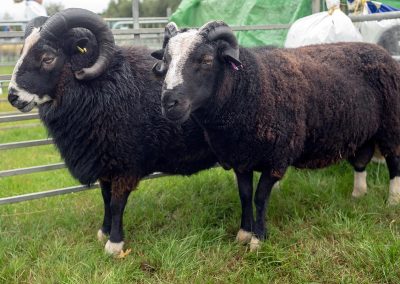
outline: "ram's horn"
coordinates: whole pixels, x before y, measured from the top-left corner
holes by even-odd
[[[40,27],[46,22],[49,17],[41,16],[40,16],[31,20],[26,24],[24,38],[27,38],[31,33],[34,28],[36,28]]]
[[[230,48],[225,48],[224,55],[229,58],[228,62],[234,63],[234,69],[237,70],[242,68],[242,64],[239,59],[239,46],[236,38],[231,28],[225,23],[221,21],[212,21],[204,25],[199,29],[199,33],[206,37],[211,42],[220,40],[224,41],[228,43]]]
[[[207,35],[208,40],[211,41],[223,40],[230,44],[232,48],[237,49],[239,48],[237,40],[231,28],[225,23],[221,21],[211,21],[213,22],[209,22],[204,25],[199,29],[199,33]]]
[[[179,29],[175,23],[173,22],[169,22],[165,27],[164,34],[164,38],[162,48],[164,49],[167,45],[170,39],[179,33]]]
[[[51,40],[57,40],[63,37],[67,31],[73,28],[80,27],[90,30],[95,36],[99,46],[99,55],[97,60],[91,67],[85,68],[75,72],[75,77],[80,80],[88,80],[93,79],[101,75],[108,66],[113,56],[115,49],[114,37],[106,22],[98,15],[88,10],[76,8],[70,8],[57,13],[46,21],[40,32],[42,37]]]

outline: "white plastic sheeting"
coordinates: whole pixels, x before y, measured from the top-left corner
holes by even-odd
[[[289,47],[291,48],[315,44],[341,42],[357,42],[364,41],[360,33],[350,20],[340,9],[340,0],[325,0],[329,11],[317,13],[297,20],[290,28],[286,38],[285,47]]]

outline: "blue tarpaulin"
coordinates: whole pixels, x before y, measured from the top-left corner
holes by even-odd
[[[396,11],[400,11],[400,9],[394,7],[380,2],[367,0],[366,3],[368,8],[368,12],[369,14],[380,13]],[[352,4],[357,0],[347,0],[348,3]]]

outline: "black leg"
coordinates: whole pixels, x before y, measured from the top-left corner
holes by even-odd
[[[373,156],[375,148],[375,143],[371,141],[368,141],[368,142],[358,149],[357,150],[354,156],[350,157],[349,158],[348,160],[353,167],[356,172],[363,172],[368,164],[371,160]]]
[[[106,235],[110,234],[111,228],[111,220],[112,222],[111,215],[111,210],[110,206],[111,200],[111,182],[107,181],[100,181],[101,190],[104,203],[104,215],[103,222],[101,230],[104,235]]]
[[[113,195],[111,199],[111,203],[112,225],[110,235],[110,241],[115,243],[122,242],[123,240],[123,215],[124,211],[130,191],[126,191],[119,195],[115,196]]]
[[[139,179],[134,176],[128,176],[126,177],[116,177],[112,179],[110,208],[111,218],[111,228],[109,241],[106,243],[105,248],[106,252],[112,254],[117,254],[121,252],[124,244],[123,239],[123,215],[127,200],[131,191],[137,186]]]
[[[352,195],[354,197],[360,197],[367,193],[367,187],[366,178],[367,174],[365,169],[368,164],[372,158],[374,153],[375,147],[375,143],[369,141],[357,150],[354,156],[350,157],[348,160],[354,169],[354,183]]]
[[[388,200],[388,204],[391,205],[395,205],[400,204],[400,156],[388,155],[386,158],[386,162],[388,167],[390,179],[389,195]]]
[[[256,210],[256,216],[255,227],[253,231],[255,235],[258,240],[265,240],[266,236],[265,218],[266,210],[270,194],[273,186],[280,178],[273,176],[268,172],[262,172],[258,184],[254,199]]]
[[[235,171],[238,186],[242,209],[241,224],[240,228],[247,232],[252,232],[254,222],[253,213],[252,199],[253,191],[253,184],[252,186],[253,178],[253,172],[240,173]]]

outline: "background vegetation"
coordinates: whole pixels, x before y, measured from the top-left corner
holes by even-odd
[[[181,1],[182,0],[165,0],[161,1],[157,0],[144,0],[139,3],[139,13],[140,17],[163,17],[167,16],[167,8],[170,8],[173,12],[177,8]],[[111,0],[106,10],[103,14],[104,17],[132,17],[132,0]]]

